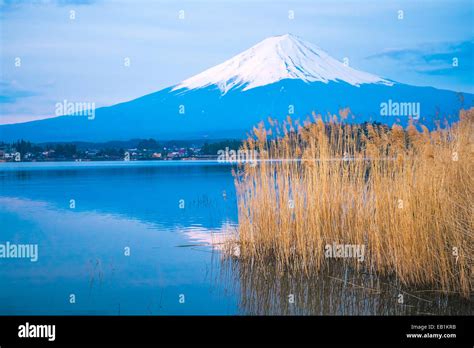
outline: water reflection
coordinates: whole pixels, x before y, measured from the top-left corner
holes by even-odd
[[[454,295],[450,296],[424,289],[407,289],[399,285],[394,279],[378,277],[374,275],[354,270],[343,265],[335,263],[330,268],[309,277],[305,275],[276,270],[275,266],[270,263],[265,264],[249,261],[245,262],[236,258],[225,258],[222,278],[232,282],[238,287],[239,299],[239,313],[249,315],[431,315],[435,314],[444,315],[473,315],[473,302]]]
[[[39,260],[35,263],[19,259],[0,259],[0,314],[148,314],[152,315],[187,314],[235,314],[235,295],[226,294],[226,284],[217,285],[212,281],[218,273],[219,261],[211,245],[223,232],[237,223],[231,168],[210,163],[190,164],[162,163],[136,164],[132,163],[118,167],[113,164],[79,164],[42,164],[37,167],[32,164],[10,168],[0,167],[0,244],[7,241],[38,244]],[[186,304],[178,303],[179,294],[186,294]],[[68,300],[72,292],[78,301],[72,306]],[[71,198],[77,203],[73,209],[68,205]],[[125,247],[130,248],[130,257],[124,254]],[[185,202],[183,209],[179,206],[180,199]]]

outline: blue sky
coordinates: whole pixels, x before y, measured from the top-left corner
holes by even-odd
[[[0,47],[1,51],[0,74],[0,123],[11,123],[43,118],[54,115],[56,103],[64,101],[95,102],[97,106],[105,106],[132,99],[162,89],[224,61],[269,36],[292,33],[319,46],[337,59],[348,58],[352,67],[405,83],[474,93],[474,4],[473,0],[377,1],[277,1],[263,0],[213,1],[89,0],[49,0],[26,1],[0,0]],[[290,10],[294,11],[294,19],[287,18]],[[457,58],[458,66],[453,68],[453,58]],[[184,19],[179,18],[180,10],[184,10]],[[127,58],[131,61],[129,67],[124,64]],[[399,10],[403,11],[403,19],[399,19]],[[70,19],[73,10],[76,18]]]

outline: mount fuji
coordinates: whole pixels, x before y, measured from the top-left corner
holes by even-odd
[[[341,108],[350,107],[352,115],[345,121],[350,123],[379,122],[389,125],[396,123],[407,126],[410,118],[432,129],[439,122],[452,122],[457,120],[459,109],[473,107],[474,95],[426,87],[410,86],[355,69],[333,58],[320,48],[293,35],[287,34],[268,38],[245,51],[222,63],[172,86],[131,101],[95,110],[94,118],[82,116],[73,113],[43,120],[0,126],[0,141],[9,141],[23,139],[35,142],[124,140],[135,138],[152,138],[159,139],[242,138],[259,122],[268,118],[283,120],[290,114],[291,118],[304,120],[313,112],[322,114],[337,113]],[[406,109],[413,104],[416,108]],[[419,110],[417,115],[412,110]]]
[[[394,84],[377,76],[353,69],[334,59],[321,49],[290,34],[272,37],[266,39],[240,54],[221,64],[207,70],[186,80],[174,87],[173,91],[181,89],[194,89],[212,86],[216,86],[224,93],[232,89],[240,88],[244,91],[278,82],[285,79],[293,79],[305,82],[321,82],[340,81],[348,83],[354,86],[371,83],[389,85]]]

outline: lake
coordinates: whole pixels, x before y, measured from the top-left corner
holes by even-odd
[[[236,258],[224,258],[218,247],[211,244],[220,242],[224,233],[236,230],[238,225],[237,202],[231,165],[208,161],[155,161],[145,162],[0,163],[0,244],[32,244],[38,247],[37,262],[27,258],[0,258],[0,315],[173,315],[294,314],[343,315],[472,314],[472,302],[453,296],[447,296],[416,289],[403,289],[394,282],[336,267],[329,273],[310,277],[276,272],[272,265],[258,265],[241,262]],[[404,293],[404,304],[397,303],[399,293]]]

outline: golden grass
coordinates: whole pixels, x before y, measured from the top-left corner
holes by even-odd
[[[257,150],[261,161],[258,165],[245,164],[235,176],[238,197],[239,225],[237,241],[242,259],[271,263],[279,270],[295,270],[310,274],[335,261],[324,257],[325,244],[340,244],[365,245],[365,262],[360,262],[355,258],[343,259],[346,265],[383,275],[395,275],[400,283],[406,285],[425,285],[447,292],[456,291],[465,296],[470,296],[473,283],[474,219],[473,215],[474,203],[473,167],[474,161],[474,109],[460,113],[460,121],[447,129],[427,130],[418,131],[412,124],[405,130],[398,126],[394,127],[349,125],[337,121],[336,117],[325,123],[318,117],[301,125],[289,119],[280,125],[270,120],[271,128],[266,130],[261,123],[244,145],[245,150]],[[340,115],[343,120],[347,116],[348,110],[344,110]]]

